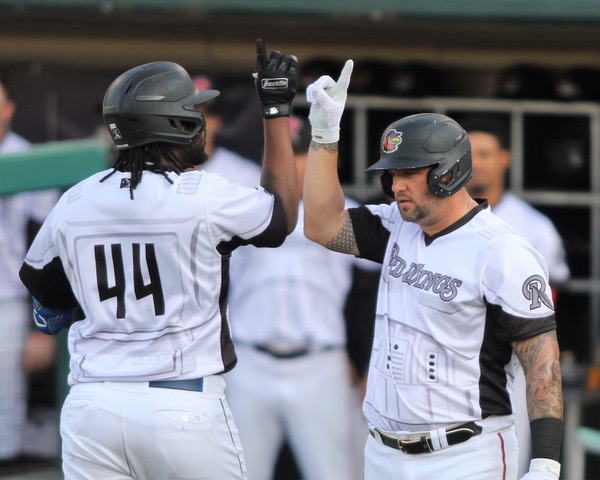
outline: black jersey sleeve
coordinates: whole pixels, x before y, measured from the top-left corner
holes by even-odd
[[[62,309],[77,308],[79,305],[74,295],[70,284],[64,270],[61,260],[57,257],[40,269],[35,268],[24,262],[19,273],[20,279],[34,297],[43,305],[50,308],[57,308]]]
[[[349,208],[348,212],[350,216],[357,245],[360,252],[360,257],[374,261],[382,264],[384,257],[390,234],[389,230],[384,227],[381,217],[373,213],[370,209],[364,206],[353,208]]]

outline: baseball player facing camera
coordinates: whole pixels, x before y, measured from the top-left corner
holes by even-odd
[[[365,449],[365,479],[513,480],[517,478],[518,450],[511,405],[513,370],[512,356],[516,354],[524,369],[527,385],[527,404],[532,434],[532,462],[523,480],[558,480],[563,408],[555,318],[546,265],[541,255],[491,211],[486,201],[470,198],[464,186],[471,176],[470,142],[461,125],[443,114],[423,113],[401,118],[387,127],[381,138],[380,159],[367,170],[381,173],[382,187],[393,203],[345,209],[337,170],[339,129],[353,64],[349,59],[337,82],[324,75],[307,88],[313,137],[304,181],[304,224],[307,237],[328,248],[382,263],[373,346],[363,409],[371,429]]]
[[[68,379],[71,388],[60,415],[65,479],[247,479],[246,469],[238,433],[224,395],[225,383],[222,374],[232,369],[237,361],[230,335],[227,313],[228,265],[231,252],[238,246],[277,247],[294,229],[297,221],[298,183],[288,124],[290,105],[295,96],[297,59],[274,50],[268,57],[262,40],[258,39],[255,81],[264,120],[265,140],[262,183],[252,189],[229,183],[223,177],[203,171],[206,124],[198,106],[218,96],[218,90],[198,90],[187,72],[176,63],[160,61],[139,66],[123,73],[107,88],[102,113],[119,153],[112,169],[91,176],[68,190],[48,217],[30,249],[19,274],[35,299],[35,322],[42,331],[53,334],[74,321],[73,310],[81,309],[84,319],[71,324],[69,331],[70,372]]]

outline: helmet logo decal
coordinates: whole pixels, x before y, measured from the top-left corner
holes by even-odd
[[[114,123],[110,123],[109,126],[110,131],[112,136],[114,140],[118,140],[122,139],[122,136],[116,124]]]
[[[384,137],[382,148],[384,153],[392,153],[396,151],[402,142],[402,132],[398,132],[398,131],[394,129],[389,129],[386,133]]]

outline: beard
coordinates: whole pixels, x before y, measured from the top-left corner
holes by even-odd
[[[408,210],[404,209],[398,205],[401,217],[407,222],[416,223],[427,217],[433,212],[437,210],[443,199],[435,195],[431,192],[428,193],[420,204],[413,203],[414,207],[412,210]]]
[[[208,156],[205,151],[203,146],[195,148],[191,145],[183,151],[179,157],[180,162],[185,166],[191,168],[203,164],[208,160]]]
[[[205,163],[208,159],[208,155],[205,151],[206,142],[205,141],[205,135],[201,134],[194,142],[187,146],[179,148],[177,154],[178,160],[184,169],[193,168]]]

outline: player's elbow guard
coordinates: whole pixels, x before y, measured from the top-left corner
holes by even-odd
[[[69,325],[74,316],[76,309],[55,309],[46,307],[40,303],[37,299],[33,298],[33,318],[36,328],[46,334],[54,335],[60,332],[65,326]]]

